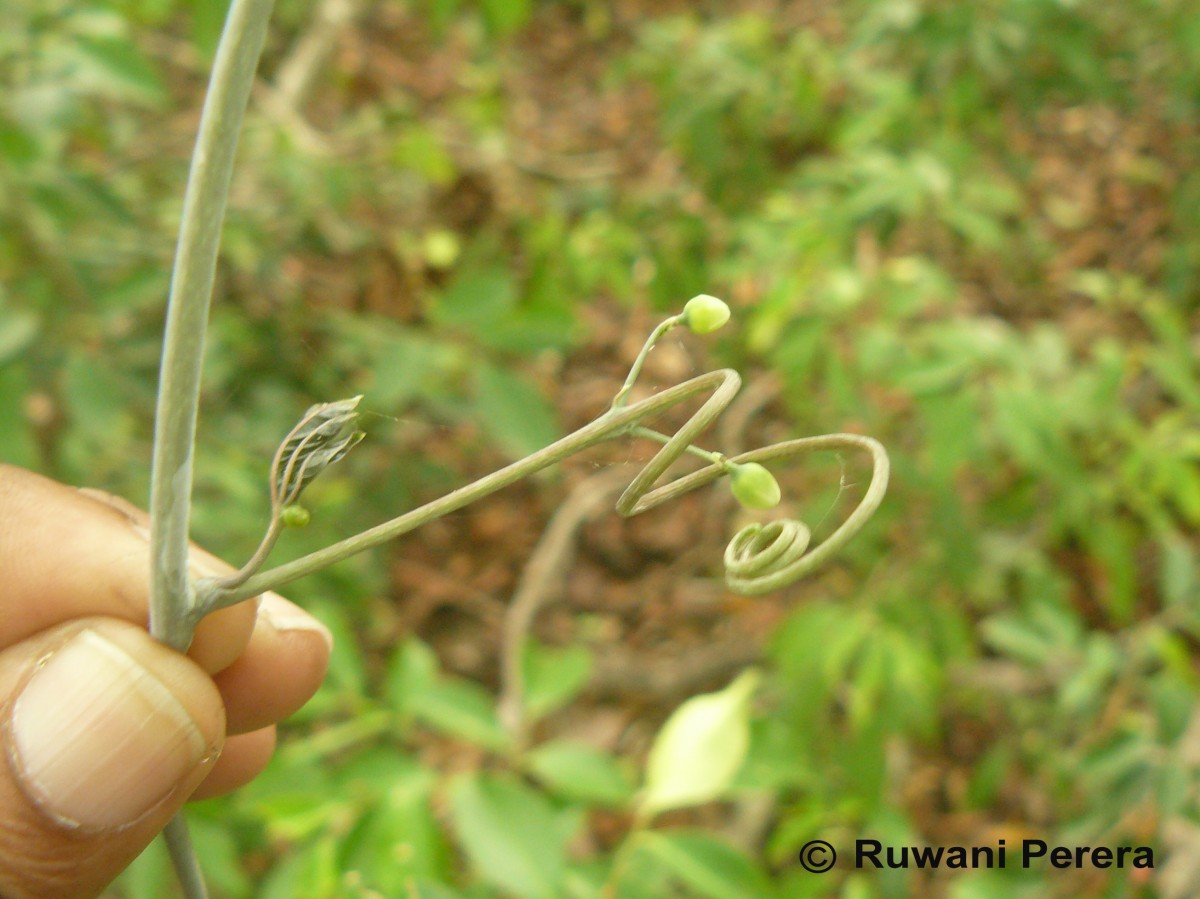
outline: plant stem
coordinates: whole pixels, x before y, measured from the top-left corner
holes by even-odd
[[[258,570],[265,561],[277,541],[282,529],[282,525],[277,511],[273,509],[273,516],[266,532],[259,545],[251,557],[238,571],[233,574],[218,580],[219,585],[224,589],[234,588],[242,584]]]
[[[625,479],[625,473],[619,469],[609,469],[589,477],[579,484],[555,512],[526,565],[504,616],[501,645],[500,690],[496,706],[498,718],[511,737],[513,754],[520,754],[527,747],[529,723],[527,716],[523,657],[534,618],[542,607],[554,598],[555,587],[573,557],[579,529],[601,504],[611,498]]]
[[[274,0],[233,0],[223,32],[202,114],[187,187],[169,298],[156,414],[151,491],[151,633],[176,649],[187,649],[194,624],[190,611],[191,591],[188,570],[188,529],[193,455],[205,334],[220,237],[239,132]]]
[[[221,37],[200,122],[185,197],[168,304],[156,414],[151,484],[151,557],[150,634],[181,652],[190,645],[196,621],[188,562],[188,537],[193,458],[204,342],[220,237],[239,134],[274,0],[233,0]],[[163,833],[187,899],[204,899],[207,893],[182,817],[176,816]]]
[[[166,844],[184,896],[188,899],[207,899],[208,892],[198,860],[191,843],[185,817],[181,814],[176,814],[163,829],[163,837]]]
[[[197,606],[205,612],[232,604],[278,587],[393,539],[527,477],[582,450],[627,433],[630,426],[702,392],[713,389],[713,395],[639,475],[626,491],[626,496],[636,493],[635,502],[617,506],[625,514],[635,514],[678,494],[672,484],[641,497],[698,432],[710,425],[740,386],[740,378],[731,370],[720,370],[701,375],[626,408],[610,410],[586,426],[531,455],[405,514],[320,550],[254,575],[236,588],[225,590],[213,578],[197,581]]]
[[[688,445],[684,450],[712,464],[721,465],[725,463],[726,458],[723,454],[713,451],[708,451],[693,445]],[[653,440],[660,443],[667,444],[671,438],[663,433],[641,426],[634,426],[629,433],[635,436]]]
[[[649,823],[639,812],[635,817],[631,829],[615,850],[614,857],[606,878],[600,889],[600,899],[619,899],[617,892],[632,854],[637,850],[639,844],[648,832]]]
[[[650,334],[632,365],[624,383],[615,396],[611,405],[611,410],[616,410],[626,405],[630,393],[651,350],[660,338],[683,321],[683,315],[679,314],[668,318],[658,325]]]

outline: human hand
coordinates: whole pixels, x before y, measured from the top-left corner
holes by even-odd
[[[130,863],[189,798],[211,798],[249,782],[264,768],[275,746],[275,723],[301,707],[316,690],[325,672],[333,639],[326,628],[304,611],[274,593],[216,612],[201,622],[186,657],[154,641],[146,631],[150,572],[147,515],[121,499],[95,491],[73,489],[21,469],[0,464],[0,756],[0,896],[10,899],[95,896]],[[196,575],[225,574],[233,569],[195,548],[190,561]]]

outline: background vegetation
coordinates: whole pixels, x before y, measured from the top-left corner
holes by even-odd
[[[753,385],[712,444],[726,449],[837,429],[878,436],[893,454],[893,486],[883,509],[843,559],[817,577],[764,599],[738,599],[720,586],[720,552],[738,513],[719,490],[622,522],[606,509],[579,527],[568,577],[555,580],[526,662],[533,752],[516,752],[496,716],[501,621],[545,525],[560,502],[651,450],[613,447],[429,527],[398,545],[297,584],[289,593],[329,621],[339,638],[327,686],[290,726],[272,768],[246,791],[192,810],[204,864],[220,897],[597,897],[633,824],[628,809],[651,738],[673,707],[760,662],[749,759],[722,800],[662,816],[622,857],[616,896],[842,897],[1191,896],[1200,882],[1197,556],[1200,509],[1200,5],[1194,0],[882,0],[691,3],[639,0],[281,0],[240,151],[212,324],[198,459],[196,538],[236,561],[253,548],[265,518],[265,468],[276,443],[310,402],[366,393],[368,443],[311,489],[312,526],[285,539],[279,554],[296,554],[466,481],[602,412],[651,324],[697,292],[716,293],[735,307],[733,332],[713,345],[674,336],[651,357],[648,381],[661,387],[716,364],[735,364]],[[0,458],[145,501],[162,310],[186,166],[221,10],[201,0],[5,0],[0,22]],[[1072,845],[1154,845],[1156,870],[922,872],[803,872],[795,852],[807,840],[1014,846],[1026,835]],[[788,501],[828,531],[864,485],[858,459],[780,472]],[[172,895],[164,853],[153,846],[111,892],[126,899]]]

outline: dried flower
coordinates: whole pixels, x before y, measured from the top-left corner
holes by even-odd
[[[343,458],[365,435],[360,431],[352,430],[358,414],[354,412],[362,396],[311,406],[281,444],[274,457],[271,473],[272,506],[277,510],[292,505],[306,486],[327,467]]]

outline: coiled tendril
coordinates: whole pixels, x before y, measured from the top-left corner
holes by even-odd
[[[834,532],[816,546],[810,548],[811,530],[799,520],[783,519],[765,524],[753,523],[739,530],[723,553],[728,588],[744,595],[758,595],[778,589],[816,570],[850,540],[872,516],[886,492],[890,467],[886,452],[880,442],[865,436],[841,433],[790,440],[719,460],[656,489],[650,489],[676,460],[691,448],[693,438],[708,427],[728,406],[740,388],[741,378],[734,370],[723,369],[701,375],[636,404],[604,416],[630,422],[626,429],[711,388],[713,393],[689,420],[675,433],[636,476],[615,504],[619,514],[630,517],[701,487],[728,473],[731,465],[784,459],[809,452],[852,449],[868,451],[873,459],[872,481],[857,507]]]
[[[623,436],[648,436],[665,444],[638,473],[615,504],[622,516],[637,515],[733,472],[738,465],[782,459],[808,452],[846,449],[867,450],[875,461],[871,483],[855,511],[822,543],[810,549],[810,530],[800,521],[785,520],[747,526],[736,534],[725,551],[726,581],[731,590],[748,595],[763,594],[792,582],[823,564],[863,527],[880,503],[888,485],[889,462],[882,445],[870,438],[851,434],[831,434],[788,441],[728,457],[693,446],[693,440],[727,408],[742,384],[736,371],[724,369],[706,373],[628,406],[629,395],[652,346],[670,329],[681,324],[695,325],[686,312],[666,319],[650,334],[609,410],[590,423],[550,445],[450,493],[346,539],[265,571],[258,571],[281,527],[276,514],[258,551],[237,574],[224,578],[205,578],[197,580],[194,613],[199,616],[280,586],[410,531],[426,523],[461,508],[590,447]],[[332,424],[318,428],[322,437],[334,442],[320,462],[333,462],[360,438],[357,431],[346,437],[355,399],[313,407],[298,427],[304,433],[314,411],[331,410],[340,418],[336,435]],[[642,427],[641,423],[693,397],[712,391],[698,410],[670,437]],[[309,469],[289,463],[281,480],[276,472],[280,461],[296,454],[277,454],[272,476],[272,506],[297,494]],[[663,485],[654,487],[670,466],[687,451],[708,460],[711,464]],[[701,297],[709,306],[700,310],[712,318],[714,298]]]

